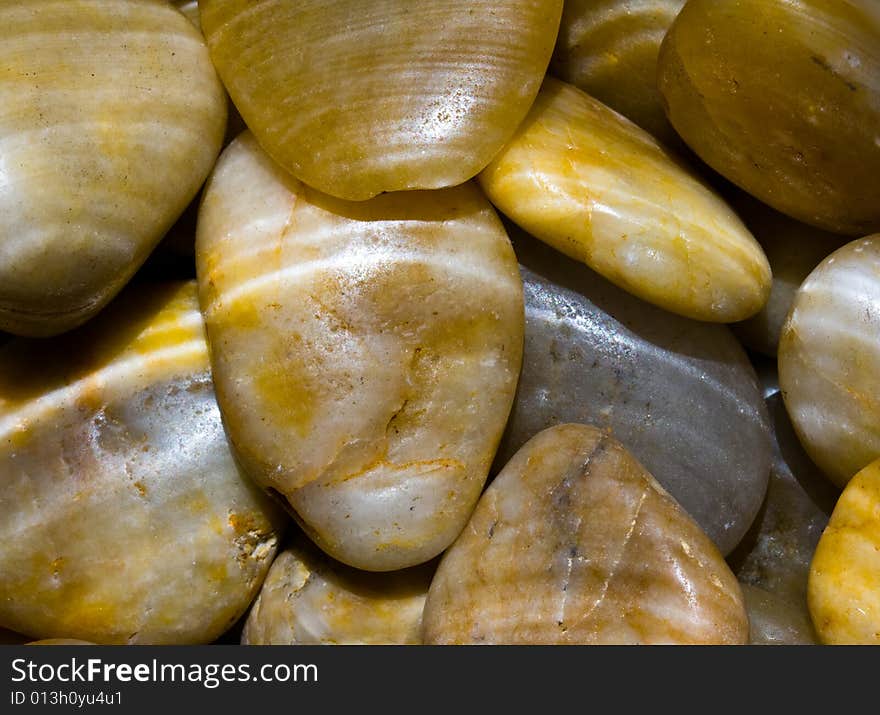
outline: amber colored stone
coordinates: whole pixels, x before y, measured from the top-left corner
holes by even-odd
[[[685,141],[706,163],[761,201],[798,220],[838,233],[863,235],[880,230],[880,88],[880,5],[874,0],[689,0],[670,28],[661,46],[657,80],[672,124]]]

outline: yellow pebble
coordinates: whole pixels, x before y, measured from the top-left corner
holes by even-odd
[[[816,550],[811,566],[808,588],[808,605],[813,622],[822,642],[828,644],[880,644],[880,459],[861,471],[851,480],[842,494]]]

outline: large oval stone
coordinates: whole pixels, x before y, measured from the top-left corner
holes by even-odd
[[[661,46],[657,80],[672,124],[690,147],[709,165],[759,200],[798,220],[838,233],[861,235],[880,230],[880,196],[876,182],[880,169],[880,51],[880,5],[874,0],[689,0],[670,28]]]
[[[426,644],[568,644],[745,643],[748,637],[748,622],[739,585],[712,542],[632,456],[616,441],[596,428],[580,425],[561,425],[542,432],[521,449],[484,493],[466,529],[444,556],[430,588],[423,619]]]
[[[312,0],[303,3],[284,0],[200,0],[201,22],[215,64],[241,115],[269,155],[303,182],[323,192],[346,199],[361,200],[392,191],[441,188],[457,185],[474,177],[511,137],[535,97],[552,53],[563,5],[562,0],[436,0],[420,4],[407,0]]]
[[[517,395],[496,463],[501,468],[527,440],[548,426],[566,422],[581,422],[603,428],[623,443],[701,526],[724,554],[730,552],[748,530],[764,498],[771,461],[771,446],[766,412],[753,369],[741,347],[726,327],[692,321],[655,308],[618,289],[584,267],[557,254],[530,237],[511,229],[522,270],[526,305],[526,337],[523,364]]]
[[[303,537],[276,558],[248,617],[242,636],[243,645],[415,645],[421,643],[421,626],[424,603],[436,566],[433,562],[400,571],[381,573],[359,571],[330,559]]]
[[[228,447],[212,387],[204,328],[193,283],[138,288],[125,293],[89,325],[52,341],[12,340],[0,350],[0,624],[35,638],[73,638],[100,643],[186,644],[212,642],[240,617],[256,595],[273,559],[285,515],[239,472]]]
[[[512,139],[478,178],[494,206],[525,230],[562,253],[584,263],[620,287],[649,302],[687,317],[714,322],[730,322],[746,319],[758,311],[767,300],[771,282],[770,268],[762,249],[729,206],[701,178],[636,125],[573,86],[548,76],[530,111]]]
[[[880,233],[848,244],[824,260],[801,285],[782,333],[779,349],[779,378],[785,403],[794,426],[808,454],[838,486],[843,487],[855,473],[880,456],[880,298]]]
[[[0,294],[0,329],[27,335],[52,335],[78,326],[102,309],[133,275],[196,194],[220,153],[226,119],[226,99],[203,39],[190,23],[166,2],[147,0],[19,0],[0,5]]]
[[[365,570],[395,570],[430,560],[448,546],[462,529],[480,494],[512,404],[522,353],[523,327],[522,285],[511,244],[493,208],[473,183],[435,192],[400,192],[357,203],[333,199],[306,187],[272,162],[248,133],[226,149],[207,188],[200,214],[197,241],[197,266],[219,403],[231,441],[250,476],[283,497],[311,537],[336,559]]]

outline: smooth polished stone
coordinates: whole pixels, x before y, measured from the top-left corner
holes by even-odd
[[[510,410],[521,363],[523,332],[522,285],[510,240],[490,204],[473,183],[442,191],[394,193],[357,203],[333,199],[306,187],[273,163],[248,133],[226,149],[205,191],[197,234],[197,268],[219,402],[235,452],[252,478],[285,500],[307,533],[332,557],[357,568],[373,571],[397,570],[430,560],[449,545],[464,526],[480,494]]]
[[[849,243],[824,260],[801,285],[781,336],[778,356],[780,385],[791,420],[806,451],[814,461],[839,487],[843,487],[854,474],[880,456],[880,302],[880,233]]]
[[[383,192],[451,187],[473,178],[508,141],[527,112],[539,88],[555,44],[563,0],[434,0],[428,4],[403,0],[311,0],[292,3],[285,0],[200,0],[201,23],[215,64],[236,106],[265,151],[298,179],[320,191],[349,200],[366,200]]]
[[[762,310],[750,319],[730,326],[738,338],[750,349],[771,357],[776,357],[782,327],[792,306],[798,288],[819,263],[849,240],[838,235],[796,221],[741,193],[730,202],[764,250],[771,267],[773,279],[769,300]]]
[[[274,562],[246,622],[241,641],[243,645],[415,645],[421,643],[421,626],[424,603],[436,566],[434,562],[401,571],[378,573],[360,571],[334,561],[302,537],[291,547],[281,552]]]
[[[773,462],[765,501],[749,532],[728,560],[739,580],[773,594],[790,603],[806,606],[807,583],[810,565],[816,547],[840,493],[804,452],[789,420],[776,379],[775,364],[768,360],[759,366],[758,372],[765,392],[773,439]]]
[[[430,587],[423,617],[424,640],[429,644],[745,644],[749,627],[740,586],[712,542],[621,444],[594,427],[569,424],[548,428],[527,443],[486,490],[465,530],[444,556]]]
[[[771,462],[771,442],[765,406],[752,368],[741,346],[726,327],[691,321],[646,304],[512,227],[510,231],[521,266],[526,302],[526,335],[523,364],[516,399],[495,465],[500,469],[527,440],[548,426],[565,422],[589,423],[608,431],[631,451],[712,538],[723,553],[730,553],[748,530],[764,499]]]
[[[73,638],[102,643],[173,644],[206,643],[215,639],[241,616],[256,595],[273,559],[285,515],[240,473],[229,450],[212,388],[206,340],[194,282],[161,286],[137,286],[125,292],[100,316],[79,330],[52,340],[11,340],[0,351],[0,624],[35,638]]]
[[[880,230],[880,198],[877,181],[880,170],[880,31],[880,4],[874,0],[689,0],[666,34],[660,50],[657,79],[670,121],[688,145],[711,167],[761,201],[798,220],[839,234],[863,235]]]
[[[167,3],[150,0],[19,0],[0,4],[0,261],[0,329],[24,335],[49,336],[76,327],[100,311],[130,279],[199,190],[219,154],[226,121],[226,99],[202,37],[184,17]]]
[[[682,142],[666,117],[656,82],[658,52],[664,36],[686,0],[566,0],[556,46],[550,67],[554,75],[580,89],[630,119],[668,146],[676,146]]]
[[[808,590],[808,603],[813,622],[823,643],[832,644],[880,644],[880,511],[880,459],[858,472],[846,486],[834,510],[827,528],[821,538],[811,566]]]
[[[514,137],[479,176],[480,183],[497,208],[526,231],[568,256],[584,263],[620,287],[649,302],[686,317],[713,322],[731,322],[746,319],[761,309],[768,299],[771,285],[770,267],[761,248],[729,206],[701,178],[637,126],[574,87],[548,76],[529,114]]]
[[[798,603],[789,602],[778,596],[751,585],[741,583],[750,625],[749,641],[751,645],[817,645],[818,640],[811,622],[805,599]]]

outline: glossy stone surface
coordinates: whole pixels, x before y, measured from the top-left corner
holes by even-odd
[[[519,226],[559,251],[586,264],[622,288],[655,305],[692,318],[715,322],[743,320],[762,308],[770,292],[771,274],[764,252],[729,206],[700,179],[641,129],[576,88],[548,76],[528,116],[511,141],[478,178],[491,201]]]
[[[763,202],[799,220],[838,233],[861,235],[880,230],[880,198],[877,181],[880,169],[880,4],[871,0],[690,0],[676,19],[661,45],[657,79],[672,124],[691,148],[710,166]]]
[[[740,581],[757,587],[806,612],[806,595],[809,570],[815,549],[839,496],[839,492],[809,458],[801,446],[788,417],[779,389],[774,365],[768,361],[759,365],[759,373],[766,398],[773,438],[773,462],[765,501],[749,532],[728,560]]]
[[[880,644],[880,519],[880,460],[876,460],[858,473],[846,486],[834,510],[827,528],[821,538],[811,566],[808,591],[808,603],[813,622],[824,644]]]
[[[207,188],[197,228],[197,267],[219,401],[228,433],[242,464],[254,479],[284,498],[309,535],[332,557],[361,569],[379,571],[401,569],[432,559],[456,538],[477,501],[510,410],[521,363],[523,332],[522,286],[515,257],[502,224],[474,183],[443,191],[387,194],[367,202],[354,203],[333,199],[307,188],[275,165],[247,133],[226,149]]]
[[[666,117],[656,83],[657,61],[660,45],[668,29],[686,0],[566,0],[556,46],[550,67],[554,75],[575,86],[625,116],[668,145],[674,146],[682,142]]]
[[[292,3],[285,0],[200,0],[201,22],[215,65],[241,114],[267,153],[300,180],[320,191],[346,199],[363,200],[388,191],[441,188],[457,185],[474,177],[512,135],[537,93],[555,43],[563,0],[434,0],[429,4],[405,0],[314,0]]]
[[[750,319],[730,326],[746,347],[771,357],[776,357],[781,330],[793,303],[797,289],[817,265],[831,253],[849,240],[840,236],[796,221],[768,207],[745,195],[741,195],[730,202],[763,248],[771,266],[773,279],[769,300],[762,310]]]
[[[71,329],[95,315],[124,286],[195,195],[219,154],[226,120],[226,99],[202,37],[184,17],[167,3],[148,0],[23,0],[0,5],[0,230],[0,329],[26,335],[50,335]]]
[[[484,493],[466,529],[444,556],[430,588],[423,618],[425,643],[432,644],[642,644],[665,643],[698,644],[747,642],[749,626],[739,585],[712,542],[632,456],[620,444],[598,429],[581,425],[561,425],[542,432],[521,449]]]
[[[816,464],[839,486],[843,487],[855,473],[880,456],[880,293],[880,233],[848,244],[831,255],[812,272],[799,289],[791,312],[783,330],[779,348],[779,379],[787,409],[804,448]]]
[[[527,440],[548,426],[566,422],[580,422],[600,427],[619,439],[705,530],[723,553],[729,553],[746,533],[764,498],[771,461],[771,444],[765,407],[753,370],[743,350],[726,327],[691,321],[648,305],[517,230],[511,230],[523,277],[526,306],[526,338],[522,371],[511,416],[495,464],[500,469]]]
[[[749,644],[754,645],[817,645],[818,640],[809,617],[805,602],[796,605],[757,587],[746,584],[741,584],[749,619],[750,627]]]
[[[227,444],[211,384],[207,346],[194,283],[139,287],[126,292],[99,317],[79,330],[48,342],[18,338],[0,348],[0,563],[0,625],[37,638],[72,638],[104,643],[186,644],[211,642],[239,618],[256,595],[273,557],[284,516],[238,471]]]
[[[302,537],[277,557],[251,610],[242,635],[242,645],[414,645],[421,643],[421,621],[426,596],[436,566],[433,562],[405,570],[385,573],[371,573],[357,570],[333,561]]]

